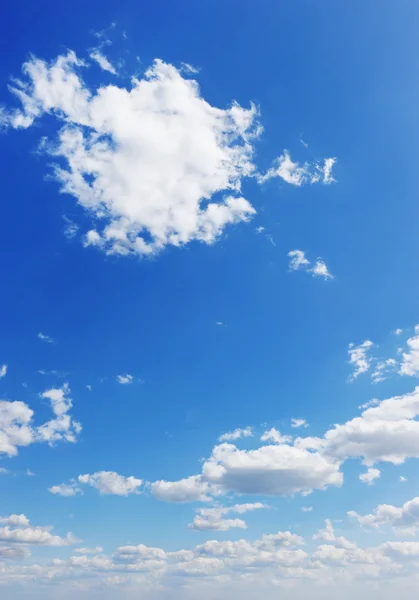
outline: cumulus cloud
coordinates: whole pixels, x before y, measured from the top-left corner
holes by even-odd
[[[51,486],[48,490],[51,494],[67,497],[74,496],[82,492],[81,488],[74,481],[67,484],[63,484]]]
[[[291,271],[302,270],[312,274],[313,277],[322,277],[326,280],[329,279],[333,279],[333,275],[330,273],[326,264],[321,258],[318,258],[313,266],[311,267],[311,262],[307,259],[304,251],[296,249],[289,252],[288,257],[290,258],[289,267]]]
[[[408,348],[407,352],[402,352],[402,360],[400,366],[399,372],[401,375],[416,376],[419,374],[419,325],[415,325],[415,335],[408,339],[406,343]]]
[[[366,472],[359,475],[359,477],[360,481],[367,484],[368,485],[372,485],[376,479],[378,479],[381,475],[381,471],[375,468],[368,468]]]
[[[320,183],[329,184],[336,181],[332,176],[332,171],[333,167],[336,162],[336,158],[327,158],[321,163],[310,163],[306,162],[302,164],[293,161],[288,151],[286,149],[274,162],[273,167],[268,170],[265,175],[259,175],[258,179],[261,184],[273,178],[280,178],[287,183],[299,187],[308,183]]]
[[[307,428],[308,426],[308,424],[306,420],[305,419],[293,418],[291,420],[291,427],[295,428],[299,428],[302,427]]]
[[[109,72],[114,75],[118,75],[117,74],[116,70],[107,58],[103,54],[99,49],[95,49],[90,52],[89,56],[93,60],[105,71]]]
[[[85,554],[99,554],[103,552],[103,548],[100,546],[95,546],[97,547],[89,548],[81,547],[73,550],[74,553]]]
[[[31,526],[29,521],[25,515],[18,515],[14,514],[7,517],[2,517],[0,520],[5,526],[0,528],[0,542],[5,542],[11,544],[18,543],[31,545],[50,546],[66,546],[76,543],[77,539],[70,533],[64,538],[52,534],[49,528]]]
[[[416,534],[419,528],[419,496],[404,503],[401,507],[385,504],[378,505],[371,514],[361,515],[354,511],[349,511],[348,516],[357,520],[361,526],[368,528],[380,528],[387,525],[392,527],[397,531],[402,534],[412,535]]]
[[[272,428],[264,432],[261,437],[261,441],[265,441],[272,442],[279,444],[288,443],[292,441],[292,436],[286,435],[282,435],[276,428]]]
[[[243,438],[245,438],[253,436],[253,431],[251,427],[248,427],[244,428],[236,428],[234,431],[225,433],[221,435],[218,439],[220,440],[218,441],[231,441]]]
[[[57,160],[53,172],[62,192],[72,195],[91,217],[93,226],[85,236],[85,245],[93,245],[108,253],[150,255],[158,253],[168,245],[181,246],[194,240],[212,244],[228,225],[249,220],[255,213],[255,209],[240,193],[242,178],[254,175],[252,142],[260,130],[257,120],[258,112],[255,106],[246,109],[233,102],[227,109],[212,107],[201,95],[197,82],[184,76],[185,71],[157,59],[141,79],[133,78],[129,88],[107,85],[95,90],[88,88],[80,74],[87,64],[70,51],[49,63],[33,57],[23,65],[24,80],[15,80],[10,89],[21,103],[23,108],[3,112],[3,123],[14,128],[26,128],[43,115],[54,117],[60,126],[56,141],[44,141],[42,150]],[[104,56],[96,52],[93,57],[103,68],[109,65]],[[221,200],[213,199],[217,193],[225,194]]]
[[[349,346],[348,352],[349,358],[349,363],[353,368],[353,372],[348,380],[353,381],[360,375],[366,372],[370,369],[372,362],[372,358],[368,354],[368,353],[374,345],[372,341],[366,340],[357,346],[352,343]]]
[[[126,496],[130,494],[137,494],[144,483],[142,479],[138,479],[132,476],[128,477],[125,477],[115,472],[105,471],[102,471],[91,474],[78,475],[78,483],[89,485],[99,490],[101,494],[110,494],[122,496]]]
[[[7,368],[8,368],[6,364],[2,364],[4,365],[0,366],[0,379],[6,376],[7,372]]]
[[[151,493],[159,500],[168,502],[183,503],[195,501],[205,501],[209,500],[208,493],[210,489],[209,483],[203,480],[202,476],[193,476],[176,481],[168,481],[160,480],[151,484]]]
[[[226,531],[232,528],[247,528],[245,521],[239,518],[224,518],[224,515],[231,513],[243,514],[247,512],[259,509],[268,508],[263,503],[247,503],[245,504],[238,504],[228,507],[220,507],[204,508],[198,509],[197,514],[194,518],[192,523],[189,524],[188,527],[195,530],[207,530]]]
[[[68,383],[64,383],[61,388],[52,388],[45,391],[40,395],[41,398],[49,400],[53,414],[56,416],[41,426],[37,428],[37,436],[40,441],[45,441],[51,445],[55,442],[62,439],[72,443],[76,442],[77,438],[83,428],[80,423],[72,419],[69,413],[72,407],[72,400],[69,396],[70,390]]]

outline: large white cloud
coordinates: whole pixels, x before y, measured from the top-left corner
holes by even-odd
[[[256,212],[250,203],[240,195],[241,179],[254,173],[252,140],[259,131],[256,107],[244,108],[233,102],[229,108],[221,109],[212,106],[202,98],[197,82],[187,78],[172,65],[157,59],[140,80],[133,77],[129,88],[108,85],[95,90],[88,89],[79,72],[86,64],[71,51],[49,63],[32,57],[23,67],[25,81],[16,82],[10,89],[22,103],[22,109],[13,111],[3,118],[12,128],[28,127],[43,114],[53,115],[61,125],[56,142],[45,142],[43,148],[49,154],[65,161],[65,166],[55,166],[54,174],[63,192],[73,195],[94,219],[95,227],[90,230],[85,239],[87,244],[99,246],[107,252],[121,254],[134,253],[144,255],[156,253],[168,245],[180,246],[194,240],[212,244],[227,224],[248,220]],[[213,199],[218,192],[225,194],[223,199]]]

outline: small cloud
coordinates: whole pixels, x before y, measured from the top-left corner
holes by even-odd
[[[399,481],[405,483],[403,482],[407,482],[407,478],[403,476],[400,476],[399,479]]]
[[[0,468],[0,475],[4,475],[9,473],[9,470],[5,468],[1,467]]]
[[[59,496],[69,497],[77,495],[78,493],[82,494],[83,493],[81,489],[74,480],[67,484],[62,484],[53,486],[48,489],[49,492],[55,495],[61,495]]]
[[[381,471],[375,468],[368,468],[368,470],[364,473],[360,475],[359,476],[360,481],[367,484],[368,485],[373,485],[374,481],[379,478],[380,478],[381,474]]]
[[[223,324],[223,322],[219,321],[217,322],[216,323],[217,326],[222,326]]]
[[[199,73],[200,69],[196,68],[188,63],[182,62],[181,65],[183,71],[187,73],[195,73],[193,74]]]
[[[302,134],[300,136],[300,141],[302,145],[306,148],[308,148],[309,144],[304,141]]]
[[[307,259],[304,251],[296,249],[288,252],[288,257],[290,258],[289,267],[291,271],[303,270],[307,272],[312,274],[313,277],[323,277],[325,280],[334,278],[334,276],[330,273],[326,264],[321,258],[318,258],[316,262],[313,267],[310,267],[311,264],[309,260]]]
[[[291,421],[291,427],[296,428],[302,427],[306,428],[309,426],[305,419],[292,418]]]
[[[307,506],[309,507],[302,507],[302,512],[307,512],[305,513],[312,512],[313,508],[312,506]]]
[[[93,50],[92,50],[89,56],[93,60],[100,66],[102,70],[109,72],[114,75],[118,75],[114,67],[113,66],[105,56],[101,53],[99,49],[95,49]]]
[[[35,475],[35,473],[33,472],[28,468],[26,470],[26,475],[30,477],[36,476]]]
[[[283,435],[276,429],[273,426],[271,429],[264,432],[260,439],[263,443],[265,441],[280,444],[286,444],[292,442],[292,436],[287,435]]]
[[[0,379],[6,376],[8,367],[6,364],[3,364],[0,368]]]
[[[372,360],[368,353],[374,345],[371,340],[366,340],[356,347],[353,343],[349,344],[348,355],[349,353],[349,364],[353,366],[354,370],[349,379],[350,382],[354,381],[358,376],[368,371],[371,366]]]
[[[256,228],[256,232],[259,234],[263,232],[264,230],[265,232],[265,228],[266,227],[260,226]]]
[[[326,263],[322,260],[318,259],[315,264],[313,268],[309,271],[314,275],[312,276],[319,276],[324,278],[325,279],[333,279],[334,277],[328,270]]]
[[[55,342],[51,337],[41,332],[40,331],[37,335],[38,338],[42,341],[47,343],[54,344]]]
[[[258,182],[262,184],[271,179],[278,177],[287,183],[299,187],[306,184],[313,184],[318,183],[329,184],[336,181],[332,176],[332,171],[333,167],[336,162],[336,158],[325,158],[322,163],[310,163],[306,162],[302,164],[293,161],[288,151],[284,150],[283,154],[274,160],[274,166],[267,171],[265,175],[258,174]]]
[[[400,335],[403,331],[403,329],[398,328],[392,332],[396,335]]]
[[[63,219],[65,221],[64,234],[68,239],[71,239],[75,237],[79,229],[79,226],[66,216],[64,214]]]
[[[133,376],[130,374],[126,373],[125,375],[118,375],[117,374],[116,379],[119,384],[125,385],[133,383]]]
[[[86,385],[86,387],[90,392],[92,390],[92,386],[90,385]]]
[[[276,247],[276,244],[274,240],[272,235],[270,234],[266,234],[266,236],[269,241],[272,245]]]
[[[253,431],[251,427],[248,427],[244,428],[238,428],[231,432],[228,432],[222,435],[217,439],[222,442],[225,441],[231,441],[243,438],[245,438],[253,436]]]

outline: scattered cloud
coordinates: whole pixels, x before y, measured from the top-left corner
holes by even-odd
[[[419,325],[415,325],[415,335],[409,338],[406,342],[407,348],[408,346],[408,351],[402,353],[402,360],[400,366],[399,373],[400,375],[417,376],[419,373]]]
[[[78,475],[78,483],[89,485],[97,489],[102,494],[111,494],[121,496],[126,496],[130,494],[136,494],[140,493],[140,489],[143,485],[144,481],[131,476],[129,477],[125,477],[115,472],[105,471],[102,471],[91,474]]]
[[[301,510],[303,511],[301,512],[307,512],[305,513],[311,512],[313,511],[313,507],[311,506],[303,506]]]
[[[4,523],[5,527],[0,527],[0,542],[5,542],[11,544],[19,543],[28,545],[51,546],[66,546],[76,543],[78,540],[70,533],[64,538],[52,534],[50,528],[40,527],[35,527],[31,526],[29,521],[26,516],[22,515],[12,515],[0,519],[0,523]]]
[[[99,49],[95,49],[90,52],[89,56],[93,60],[99,65],[101,69],[110,73],[117,76],[117,72],[115,68]]]
[[[8,469],[4,468],[5,467],[0,467],[0,475],[4,474],[2,475],[4,475],[9,473]]]
[[[399,335],[403,333],[403,329],[398,328],[392,332],[396,335]]]
[[[126,373],[126,374],[117,375],[116,378],[117,382],[120,384],[125,385],[133,383],[133,376],[130,374]]]
[[[296,249],[289,252],[288,257],[290,258],[289,267],[291,271],[302,270],[312,274],[313,277],[323,277],[325,280],[334,278],[334,276],[330,273],[326,264],[321,258],[318,258],[315,263],[314,266],[310,267],[311,263],[306,257],[304,251]]]
[[[356,347],[353,343],[349,344],[348,355],[349,353],[349,363],[354,369],[348,381],[353,381],[360,375],[366,372],[370,369],[372,362],[372,358],[368,354],[371,349],[374,345],[372,341],[366,340]]]
[[[223,434],[219,437],[219,441],[231,441],[244,438],[251,437],[253,436],[253,431],[251,427],[247,427],[245,428],[238,428],[231,432],[228,432]]]
[[[368,468],[368,470],[364,473],[359,476],[360,481],[367,484],[368,485],[372,485],[376,479],[378,479],[381,475],[381,471],[375,468]]]
[[[189,528],[196,530],[205,530],[226,531],[232,528],[239,528],[243,529],[247,528],[245,521],[239,518],[229,519],[222,518],[226,515],[231,513],[242,514],[254,510],[267,508],[267,506],[259,502],[257,503],[238,504],[228,507],[222,507],[202,508],[197,510],[197,514],[194,518],[193,522],[189,524]]]
[[[82,492],[81,488],[77,484],[74,480],[68,484],[55,485],[47,489],[49,492],[55,495],[61,495],[59,496],[69,497],[74,496]]]
[[[302,136],[302,133],[300,136],[300,143],[306,148],[308,148],[309,144],[305,142]]]
[[[65,221],[64,234],[68,239],[72,239],[77,235],[79,228],[79,226],[66,216],[63,216],[63,220]]]
[[[291,157],[288,151],[284,150],[283,154],[274,161],[274,166],[267,171],[266,174],[258,176],[259,183],[263,184],[270,179],[279,177],[287,183],[298,187],[310,183],[318,183],[329,184],[336,181],[332,176],[332,171],[333,167],[336,162],[336,158],[330,158],[324,159],[323,163],[310,163],[306,162],[302,164],[292,161]]]
[[[51,337],[41,332],[40,331],[37,335],[40,340],[47,343],[54,344],[55,342]]]
[[[35,476],[35,473],[33,472],[28,468],[26,470],[26,475],[31,477]]]
[[[384,360],[378,361],[375,366],[374,370],[371,375],[372,383],[379,383],[387,379],[390,374],[396,371],[398,366],[397,361],[393,358],[389,358]]]
[[[0,366],[0,379],[6,376],[8,367],[7,366],[6,364],[2,364],[4,365]]]
[[[357,520],[362,527],[371,528],[380,528],[384,526],[390,526],[403,535],[415,535],[419,528],[419,496],[408,501],[400,507],[386,504],[382,504],[376,507],[371,514],[361,515],[354,511],[349,511],[348,516]]]
[[[295,428],[299,428],[302,427],[307,428],[308,426],[308,424],[306,420],[304,419],[296,418],[292,418],[291,421],[291,427]]]
[[[403,483],[406,482],[407,482],[407,478],[403,476],[399,476],[399,481]]]

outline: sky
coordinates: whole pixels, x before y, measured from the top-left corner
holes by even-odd
[[[2,293],[0,299],[0,584],[2,599],[46,600],[139,598],[150,600],[289,598],[316,600],[334,598],[416,598],[419,581],[419,386],[419,305],[416,159],[419,148],[419,4],[408,0],[304,0],[137,2],[131,0],[36,4],[25,1],[4,4],[0,16],[0,128]]]

